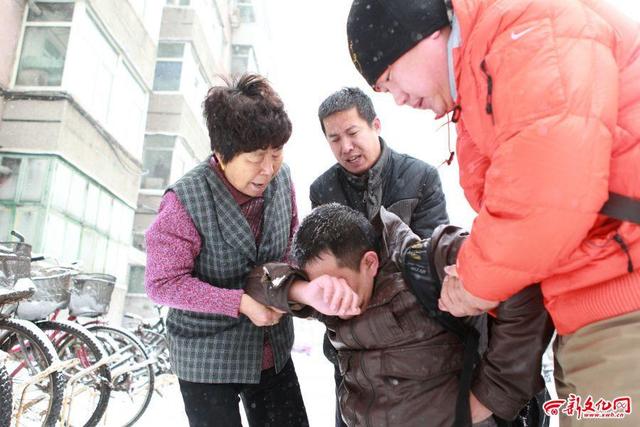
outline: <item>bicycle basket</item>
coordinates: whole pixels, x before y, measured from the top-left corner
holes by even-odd
[[[31,278],[35,285],[36,291],[34,295],[27,300],[20,303],[17,310],[16,314],[19,318],[32,321],[43,319],[56,310],[65,308],[69,305],[72,270],[61,268],[51,268],[47,269],[33,269]]]
[[[108,274],[92,273],[90,274],[80,274],[73,277],[73,287],[72,285],[69,306],[69,315],[91,317],[101,315],[107,313],[117,277]]]
[[[21,256],[31,257],[32,248],[30,244],[21,242],[10,241],[12,242],[0,242],[0,252],[9,252]]]
[[[13,290],[18,279],[29,278],[30,274],[30,253],[31,247],[25,243],[3,242],[0,245],[0,289],[4,295]],[[13,314],[18,306],[15,302],[0,305],[0,316],[7,316]],[[19,245],[19,254],[12,251],[17,248],[16,245]]]

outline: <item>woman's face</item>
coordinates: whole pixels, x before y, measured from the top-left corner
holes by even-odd
[[[228,181],[239,191],[251,197],[257,197],[262,195],[269,183],[278,172],[281,166],[283,159],[283,147],[275,148],[269,148],[238,154],[231,160],[225,163],[220,161],[224,173]]]

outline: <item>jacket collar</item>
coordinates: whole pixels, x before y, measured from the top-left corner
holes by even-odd
[[[381,207],[379,213],[373,218],[372,223],[380,236],[378,255],[380,259],[380,266],[375,280],[373,293],[368,308],[379,306],[387,303],[396,295],[407,288],[402,275],[402,256],[407,248],[421,240],[398,216]]]
[[[378,214],[373,218],[372,223],[381,237],[379,251],[381,269],[390,263],[394,263],[396,268],[402,266],[401,257],[407,247],[419,241],[420,237],[413,232],[408,225],[403,222],[398,216],[382,207],[381,207]]]
[[[455,72],[454,64],[453,49],[459,48],[461,44],[461,37],[459,23],[454,13],[451,19],[451,32],[447,44],[447,49],[448,69],[450,92],[452,100],[456,102],[458,97],[457,92]]]

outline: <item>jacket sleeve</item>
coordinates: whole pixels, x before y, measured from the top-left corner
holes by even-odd
[[[477,368],[472,390],[475,396],[496,415],[505,420],[513,420],[527,402],[544,387],[541,375],[541,360],[553,333],[553,326],[549,316],[544,307],[539,285],[531,285],[498,306],[496,319],[486,315],[466,318],[466,323],[477,328],[480,334],[481,348],[486,348],[481,361]],[[459,248],[470,235],[458,227],[450,225],[437,227],[430,240],[424,240],[409,247],[404,256],[404,273],[416,296],[431,316],[437,316],[438,320],[450,330],[457,325],[448,320],[448,313],[441,313],[437,307],[441,279],[445,277],[444,266],[455,263]],[[411,275],[419,277],[422,285],[419,290],[415,280],[411,281]],[[416,267],[416,263],[427,264],[427,268]]]
[[[561,37],[556,34],[555,17],[548,16],[523,27],[533,28],[515,42],[511,35],[522,28],[510,28],[496,37],[505,43],[496,42],[485,58],[485,76],[492,79],[493,96],[492,100],[495,141],[491,141],[491,154],[485,169],[474,172],[485,174],[478,215],[474,222],[471,236],[462,247],[458,261],[458,271],[465,288],[474,295],[486,299],[503,301],[529,284],[538,282],[557,273],[574,269],[588,257],[572,257],[573,253],[590,249],[581,246],[608,195],[609,163],[618,107],[618,69],[611,51],[605,44],[587,36]],[[473,166],[463,165],[467,173],[473,173]]]
[[[260,303],[267,306],[273,307],[286,313],[294,315],[298,317],[314,317],[318,318],[319,314],[313,308],[293,301],[289,301],[289,291],[294,281],[299,280],[308,280],[306,274],[301,270],[296,269],[285,263],[268,263],[261,266],[254,267],[249,273],[246,279],[245,288],[246,293]]]
[[[539,285],[535,284],[526,288],[499,305],[496,318],[488,316],[488,347],[477,369],[472,391],[478,400],[499,417],[505,420],[513,420],[529,400],[545,386],[541,374],[541,360],[553,334],[553,326],[549,316],[544,308]]]
[[[421,191],[421,196],[411,218],[411,230],[421,238],[429,238],[437,226],[443,224],[447,224],[449,220],[446,209],[446,202],[438,172],[433,166],[428,166],[422,186]]]
[[[311,206],[311,209],[314,209],[322,203],[319,201],[319,197],[317,193],[315,181],[309,188],[309,194]]]

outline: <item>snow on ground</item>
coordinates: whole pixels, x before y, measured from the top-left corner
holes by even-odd
[[[333,372],[333,368],[322,353],[322,341],[325,328],[319,321],[294,319],[296,339],[294,346],[293,357],[300,383],[311,427],[332,427],[334,423],[334,408],[335,402]],[[173,426],[178,427],[188,427],[188,422],[184,410],[184,406],[175,377],[169,377],[170,381],[161,387],[163,397],[155,394],[148,409],[136,425],[143,427]],[[558,427],[557,417],[553,417],[551,427]],[[553,358],[546,354],[545,359],[546,364],[552,363]],[[555,395],[555,389],[552,384],[552,395]],[[249,426],[246,422],[243,417],[243,426]]]

